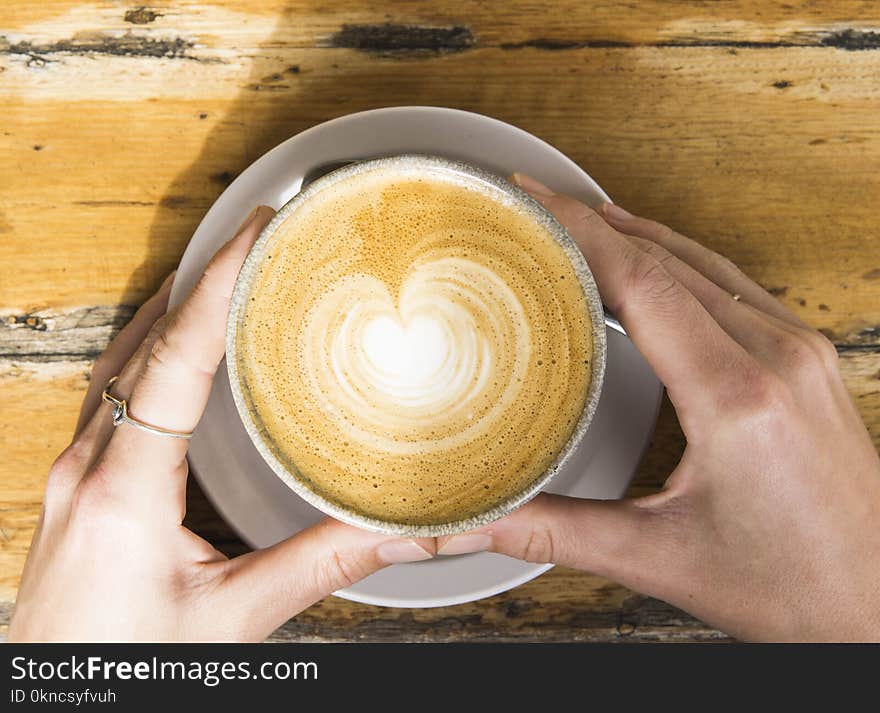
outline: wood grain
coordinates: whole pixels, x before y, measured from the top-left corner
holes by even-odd
[[[474,110],[512,122],[548,140],[586,168],[620,204],[673,225],[734,260],[837,345],[846,382],[877,446],[880,442],[880,134],[880,6],[875,2],[794,3],[718,2],[450,2],[263,2],[25,2],[16,0],[0,5],[0,447],[0,632],[7,616],[39,509],[46,470],[69,437],[94,357],[177,261],[202,214],[236,175],[271,146],[313,124],[354,111],[386,105],[431,104]],[[455,608],[400,612],[327,599],[278,631],[276,640],[718,640],[722,635],[679,611],[596,577],[560,568],[503,596]],[[668,404],[631,493],[657,490],[680,456],[684,441]],[[242,547],[195,487],[191,487],[188,523],[226,552]]]

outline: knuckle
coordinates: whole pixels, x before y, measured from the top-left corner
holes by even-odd
[[[628,289],[631,293],[649,301],[662,301],[676,298],[679,293],[678,284],[660,260],[652,255],[643,252],[639,252],[631,257],[631,263],[627,272]]]
[[[526,561],[534,563],[548,563],[553,561],[554,553],[554,538],[552,530],[544,523],[536,522],[530,529],[527,537],[523,543],[522,550],[520,558]]]
[[[333,549],[329,556],[322,560],[319,564],[316,571],[316,589],[320,591],[331,592],[351,586],[365,576],[363,569],[355,560],[343,552]]]
[[[807,331],[806,336],[817,354],[821,364],[826,370],[837,371],[839,367],[839,355],[837,349],[828,337],[817,331]]]
[[[770,410],[778,405],[782,394],[784,390],[782,381],[771,371],[759,368],[747,374],[743,381],[749,397],[748,402],[758,407],[759,410]]]
[[[791,391],[781,377],[769,370],[761,368],[755,368],[738,380],[737,392],[723,405],[725,409],[736,414],[735,422],[738,428],[743,428],[749,431],[752,436],[776,439],[779,432],[779,427],[788,422],[793,408],[793,403]]]
[[[655,259],[662,267],[667,268],[677,260],[676,256],[661,244],[649,240],[645,240],[640,242],[640,246],[643,252]]]
[[[224,260],[223,256],[217,256],[207,265],[203,273],[194,286],[191,296],[195,301],[201,301],[228,300],[228,295],[224,293],[220,286],[224,281],[225,262],[229,260]],[[181,309],[185,309],[193,303],[189,300],[181,306]]]
[[[78,486],[74,495],[72,512],[76,517],[84,519],[92,525],[100,521],[113,510],[111,506],[112,496],[109,484],[109,473],[103,461],[99,459],[89,470]]]
[[[146,343],[151,345],[166,331],[168,324],[168,319],[166,315],[164,315],[154,323],[147,334]]]
[[[71,513],[72,519],[76,521],[84,521],[92,525],[101,517],[106,509],[107,496],[104,489],[90,479],[81,482],[73,497]]]
[[[719,275],[719,279],[730,281],[738,279],[744,276],[741,269],[732,261],[728,258],[711,250],[711,254],[709,259],[713,274]]]
[[[162,366],[167,364],[173,351],[173,343],[169,335],[168,329],[164,329],[159,330],[153,339],[148,360],[148,367]]]
[[[806,330],[798,330],[798,333],[787,333],[779,339],[779,348],[782,359],[786,366],[795,376],[810,379],[816,379],[827,373],[836,371],[838,359],[837,352],[832,343],[820,333]]]
[[[652,239],[657,241],[662,244],[671,241],[675,235],[675,231],[667,225],[658,222],[652,221],[649,226],[649,234]]]
[[[186,304],[194,299],[201,299],[211,293],[211,285],[213,280],[213,276],[216,272],[216,261],[212,259],[205,268],[204,272],[200,276],[193,287]],[[180,309],[184,309],[183,304]]]
[[[83,454],[80,445],[75,442],[68,446],[54,461],[50,469],[50,476],[57,480],[64,480],[72,478],[78,478],[81,472],[83,461]]]
[[[163,316],[154,323],[149,330],[146,337],[139,347],[133,361],[140,362],[142,366],[153,353],[157,341],[163,339],[168,327],[168,321],[167,316]]]
[[[601,217],[593,210],[584,204],[573,199],[567,198],[565,208],[568,219],[573,223],[578,225],[587,227],[594,226],[605,226],[607,225]]]
[[[87,455],[83,451],[81,444],[74,442],[63,451],[56,459],[49,470],[46,488],[46,500],[53,503],[57,500],[57,496],[69,490],[71,486],[78,482],[82,475]]]
[[[586,205],[568,196],[558,195],[548,200],[546,205],[574,237],[582,237],[600,230],[604,231],[613,230],[600,215]]]
[[[787,367],[798,369],[808,365],[813,355],[811,350],[807,342],[796,335],[788,332],[785,332],[777,338],[777,348],[784,363]]]

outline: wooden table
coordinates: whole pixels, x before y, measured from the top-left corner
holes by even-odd
[[[866,1],[766,3],[754,0],[639,2],[435,0],[431,2],[277,1],[158,2],[142,8],[133,3],[5,0],[0,9],[0,603],[5,627],[40,505],[47,468],[69,438],[93,358],[178,260],[200,218],[226,185],[258,156],[287,137],[326,119],[369,108],[405,104],[448,105],[493,115],[542,136],[586,168],[620,204],[673,225],[733,259],[803,318],[827,334],[838,347],[847,384],[877,443],[880,433],[880,5]],[[591,575],[558,568],[533,582],[482,602],[435,610],[382,610],[329,597],[287,624],[273,638],[288,640],[718,640],[725,636],[676,609]],[[683,441],[672,410],[666,405],[651,449],[631,490],[636,495],[657,489],[682,452]],[[243,548],[192,484],[188,519],[192,527],[231,554]]]

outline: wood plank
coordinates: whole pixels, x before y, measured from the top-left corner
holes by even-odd
[[[138,12],[135,4],[124,6],[109,2],[85,4],[72,0],[55,0],[38,4],[17,0],[4,3],[0,16],[0,26],[18,42],[20,34],[41,34],[40,48],[60,42],[101,48],[96,31],[139,37],[163,36],[176,39],[184,32],[202,38],[203,42],[171,46],[186,57],[196,45],[210,46],[225,35],[246,36],[257,23],[269,24],[284,44],[300,47],[361,47],[366,50],[462,51],[472,46],[531,46],[551,50],[610,44],[715,45],[831,46],[849,49],[880,47],[880,9],[870,0],[836,0],[832,3],[770,3],[745,0],[706,3],[699,0],[667,0],[592,2],[556,0],[550,5],[522,0],[488,4],[479,0],[444,0],[428,3],[417,0],[399,0],[389,7],[357,0],[335,0],[330,4],[316,4],[305,0],[178,2],[158,1]],[[150,56],[162,48],[112,43],[102,49],[104,53],[139,52]],[[71,29],[88,28],[89,34],[71,33]]]
[[[873,119],[878,101],[855,98],[823,103],[811,96],[787,98],[771,85],[777,77],[812,83],[816,51],[789,50],[776,71],[768,69],[767,50],[749,52],[752,73],[762,74],[737,92],[728,88],[741,73],[743,61],[715,50],[581,50],[563,54],[529,51],[532,73],[523,78],[518,98],[504,96],[501,68],[495,78],[471,82],[481,63],[478,55],[449,58],[433,65],[437,91],[416,83],[424,72],[358,74],[356,57],[349,57],[354,78],[340,67],[322,67],[302,91],[314,104],[294,115],[299,92],[258,93],[211,120],[199,118],[212,104],[165,102],[147,118],[138,103],[68,104],[67,108],[90,119],[80,123],[48,108],[33,120],[29,102],[7,106],[9,134],[0,143],[11,169],[0,185],[1,229],[0,264],[14,279],[0,280],[0,310],[10,313],[50,307],[140,302],[175,264],[197,222],[228,180],[275,143],[322,119],[406,97],[484,111],[524,126],[551,141],[588,169],[621,204],[674,225],[735,260],[805,318],[840,341],[880,324],[880,238],[873,206],[880,201],[880,144]],[[586,73],[577,83],[584,91],[548,86],[544,76],[571,70]],[[614,67],[626,75],[599,95],[592,90]],[[636,96],[654,79],[667,92],[659,97]],[[468,63],[445,83],[443,63]],[[691,77],[670,76],[676,61],[687,61]],[[851,68],[865,74],[864,87],[847,91],[869,94],[869,64]],[[811,60],[795,71],[793,54],[810,53]],[[120,158],[118,134],[124,135],[127,154]],[[779,133],[780,113],[792,123]],[[735,103],[748,104],[748,113],[735,109]],[[545,106],[567,107],[551,114]],[[719,196],[737,196],[736,204]],[[174,151],[162,151],[173,140]]]
[[[320,50],[274,54],[236,81],[243,86],[296,64],[302,71],[280,91],[242,90],[240,99],[222,102],[230,87],[213,90],[211,82],[190,87],[211,99],[110,102],[103,101],[59,102],[30,99],[28,84],[5,83],[12,93],[2,110],[4,130],[0,145],[10,169],[0,184],[1,262],[17,279],[0,282],[0,309],[6,313],[46,308],[140,302],[173,266],[200,217],[229,180],[272,145],[320,120],[374,106],[412,102],[445,104],[485,112],[520,125],[552,142],[589,170],[621,204],[674,225],[735,260],[814,325],[842,341],[880,324],[880,238],[873,206],[880,202],[880,142],[874,118],[878,110],[877,54],[810,49],[729,51],[720,49],[642,49],[520,50],[521,70],[516,93],[510,92],[502,49],[482,50],[418,63],[390,64],[342,49],[329,64]],[[171,60],[118,59],[156,64],[153,80],[176,73]],[[58,83],[75,80],[60,65]],[[549,83],[549,76],[574,77],[567,82]]]
[[[267,639],[271,642],[456,642],[610,642],[730,642],[730,638],[677,609],[657,600],[634,594],[610,582],[559,567],[510,592],[469,604],[427,610],[372,607],[331,597],[316,604],[282,626]],[[10,603],[0,603],[0,640],[5,639],[12,610]]]
[[[12,602],[39,512],[46,473],[55,457],[69,441],[80,401],[88,385],[88,362],[0,362],[0,414],[16,415],[0,424],[0,482],[4,483],[0,514],[0,602]],[[465,631],[478,639],[509,636],[600,639],[617,636],[611,623],[619,615],[621,604],[633,595],[625,588],[582,573],[557,570],[545,585],[545,578],[491,600],[491,609],[497,614],[484,614],[481,603],[436,614],[445,625],[425,614],[412,614],[421,627],[412,628],[412,636],[443,636],[444,625],[456,632],[455,616],[482,622]],[[280,636],[342,638],[353,626],[363,640],[378,640],[391,635],[390,613],[377,618],[373,609],[334,599],[320,605],[304,619],[297,619]],[[682,454],[684,441],[673,411],[667,402],[646,457],[628,494],[635,496],[657,491]],[[880,355],[855,349],[841,354],[841,370],[876,444],[880,448]],[[669,626],[682,627],[681,637],[714,638],[719,634],[666,606],[641,597],[631,602],[637,627],[646,638],[659,637]],[[219,517],[192,481],[188,501],[187,524],[229,556],[245,551],[245,547]],[[491,633],[506,606],[518,607],[522,630]],[[39,428],[21,429],[21,423],[39,424]],[[594,604],[601,610],[592,620]],[[552,611],[545,609],[548,601],[554,602]],[[582,622],[569,632],[572,621]],[[409,619],[400,626],[409,631]]]
[[[0,359],[17,359],[25,361],[74,361],[84,359],[92,359],[102,352],[116,333],[131,319],[135,311],[135,307],[123,305],[74,309],[67,312],[58,312],[50,310],[35,311],[27,314],[9,315],[0,323]]]

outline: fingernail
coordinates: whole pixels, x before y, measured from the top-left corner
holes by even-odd
[[[438,550],[438,554],[443,555],[454,555],[486,551],[491,547],[492,541],[491,536],[480,533],[468,533],[454,536],[445,542]]]
[[[431,559],[433,555],[423,548],[413,540],[393,540],[382,543],[377,549],[377,554],[380,559],[388,564],[394,564],[420,561]]]
[[[609,202],[605,202],[602,206],[603,215],[613,220],[627,220],[633,218],[633,215],[621,207]]]
[[[255,217],[261,206],[259,205],[252,209],[252,210],[244,220],[236,231],[236,235],[237,234],[241,233],[250,223]]]
[[[551,189],[530,176],[520,173],[514,173],[511,180],[524,190],[536,196],[544,198],[549,198],[555,195]]]

